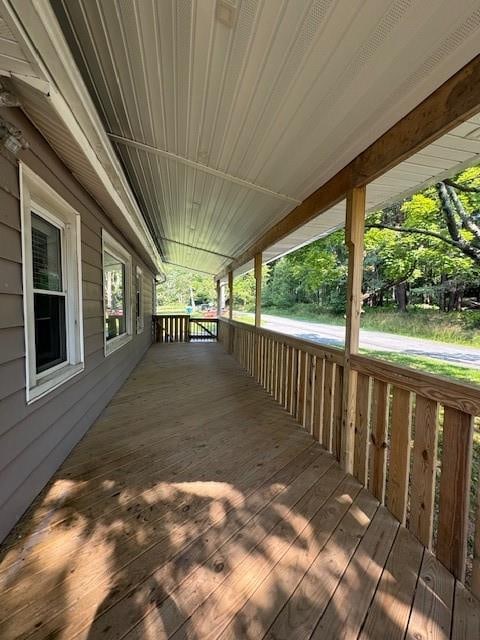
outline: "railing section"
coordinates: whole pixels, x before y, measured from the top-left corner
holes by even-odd
[[[404,525],[462,582],[467,582],[476,596],[480,596],[480,496],[471,472],[475,420],[480,414],[480,390],[476,387],[390,364],[383,361],[355,354],[351,359],[351,365],[357,376],[356,411],[353,473],[391,512]],[[219,339],[246,370],[318,441],[340,460],[342,430],[343,350],[319,345],[237,322],[221,319],[219,325]]]
[[[193,318],[187,314],[163,314],[153,316],[153,321],[155,341],[160,343],[177,342],[204,341],[217,341],[218,323],[217,318]]]
[[[153,316],[153,321],[155,325],[155,336],[156,342],[164,343],[173,342],[189,342],[189,324],[190,316],[187,314],[173,314],[171,315],[159,315]]]
[[[218,333],[218,318],[190,318],[189,325],[189,341],[216,341]]]

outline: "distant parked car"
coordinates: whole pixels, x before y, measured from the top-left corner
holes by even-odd
[[[202,313],[203,317],[208,318],[214,318],[217,316],[217,312],[216,307],[211,307],[204,311],[202,311]]]

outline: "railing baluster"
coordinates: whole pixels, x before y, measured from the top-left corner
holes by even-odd
[[[318,442],[322,442],[323,405],[324,399],[324,371],[325,359],[317,355],[315,358],[315,377],[313,397],[313,417],[312,432],[313,436]]]
[[[282,384],[282,406],[286,409],[287,405],[288,389],[288,378],[289,356],[289,349],[288,345],[284,344],[283,347],[283,361]]]
[[[299,350],[294,348],[292,352],[292,406],[291,411],[296,420],[298,417],[298,413],[299,373]]]
[[[269,380],[269,376],[270,354],[270,339],[267,337],[265,341],[265,363],[264,384],[264,388],[268,391]]]
[[[306,377],[306,355],[304,351],[299,350],[298,359],[298,367],[299,371],[298,376],[298,384],[297,407],[297,418],[299,423],[304,427],[305,407],[305,399]]]
[[[307,362],[306,363],[306,380],[305,403],[305,409],[304,428],[310,433],[312,433],[313,402],[314,379],[315,375],[315,367],[314,358],[315,357],[308,353],[306,355]]]
[[[266,370],[267,347],[267,340],[264,335],[263,337],[262,335],[262,351],[261,374],[261,385],[265,388]]]
[[[389,384],[374,379],[372,394],[371,419],[371,445],[370,447],[371,469],[369,481],[369,487],[374,496],[382,503],[384,503],[387,442],[388,410]]]
[[[278,389],[278,348],[279,344],[276,339],[274,342],[274,349],[273,370],[273,374],[272,395],[276,401],[278,397],[277,393]]]
[[[389,471],[386,504],[391,513],[404,525],[406,518],[410,461],[411,438],[412,394],[408,391],[394,386],[392,396],[391,441]]]
[[[370,421],[371,397],[371,379],[369,376],[359,373],[357,379],[356,411],[355,424],[354,468],[354,476],[366,487],[368,482],[370,431],[369,433]]]
[[[436,553],[438,558],[460,581],[464,581],[465,577],[470,487],[473,432],[473,418],[468,414],[445,406],[444,414],[440,490],[438,536]]]
[[[292,413],[293,383],[293,359],[295,355],[294,347],[288,346],[288,360],[287,383],[287,391],[286,410],[290,413]]]
[[[473,594],[480,599],[480,489],[477,482],[476,499],[476,505],[474,537],[473,550],[472,571],[471,586]]]
[[[272,384],[272,377],[273,355],[273,340],[269,337],[268,344],[268,357],[267,380],[267,390],[269,394],[271,394]]]
[[[329,451],[332,451],[332,430],[333,414],[334,398],[335,364],[329,361],[325,361],[324,378],[324,387],[323,410],[322,425],[323,423],[322,442],[323,446]]]
[[[435,479],[438,427],[438,404],[434,401],[417,394],[415,412],[415,424],[410,504],[409,527],[412,532],[427,548],[431,548],[432,540]]]
[[[342,410],[343,388],[343,367],[337,364],[335,367],[334,390],[333,412],[332,427],[332,450],[337,459],[340,460],[341,450],[342,424]]]

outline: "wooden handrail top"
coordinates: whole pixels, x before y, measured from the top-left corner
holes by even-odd
[[[267,329],[255,327],[235,320],[228,319],[223,317],[218,320],[245,330],[262,335],[269,338],[273,338],[279,342],[297,349],[300,349],[312,355],[317,355],[328,360],[339,364],[343,364],[343,350],[335,347],[325,346],[306,340],[294,337],[287,334],[280,333]]]
[[[456,381],[449,378],[415,370],[404,366],[389,363],[382,360],[362,355],[351,355],[352,368],[360,373],[370,376],[376,379],[416,393],[450,407],[457,409],[474,416],[480,415],[480,389],[473,385]]]
[[[205,321],[218,322],[218,317],[193,316],[190,314],[172,314],[166,313],[164,314],[153,314],[152,317],[153,319],[162,318],[189,318],[193,321]]]
[[[191,314],[181,313],[172,314],[168,313],[164,313],[166,314],[156,314],[152,315],[153,320],[154,319],[159,318],[166,318],[164,317],[173,318],[189,318]]]

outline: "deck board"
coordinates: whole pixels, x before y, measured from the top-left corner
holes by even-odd
[[[0,639],[69,640],[164,638],[200,640],[228,639],[381,638],[388,636],[423,638],[466,638],[478,631],[479,605],[428,552],[351,476],[346,476],[335,461],[227,355],[219,344],[155,344],[4,543],[0,555]]]

